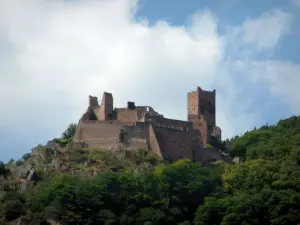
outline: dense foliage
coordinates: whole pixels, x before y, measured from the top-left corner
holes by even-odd
[[[264,126],[222,143],[216,143],[233,157],[237,156],[244,160],[240,164],[234,164],[216,163],[214,168],[206,168],[187,159],[181,160],[171,164],[155,161],[141,151],[136,153],[135,160],[136,166],[122,167],[119,171],[106,170],[91,178],[76,175],[64,174],[57,174],[49,180],[41,182],[34,188],[22,195],[7,191],[1,197],[0,210],[2,218],[10,221],[22,215],[29,221],[36,221],[32,224],[46,224],[46,220],[51,221],[57,221],[61,224],[120,224],[124,225],[137,224],[177,224],[186,225],[190,224],[203,225],[246,225],[250,224],[275,225],[296,225],[300,223],[300,117],[294,116],[273,126]],[[72,156],[80,155],[77,150]],[[6,166],[2,166],[0,171],[4,171]]]

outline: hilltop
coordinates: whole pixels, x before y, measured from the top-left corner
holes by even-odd
[[[21,160],[0,166],[0,172],[7,182],[21,176],[23,180],[19,179],[20,184],[28,179],[25,193],[18,193],[13,190],[13,185],[3,185],[0,199],[1,203],[0,210],[3,224],[82,224],[179,224],[183,225],[194,224],[198,225],[261,224],[283,224],[296,225],[300,223],[300,216],[298,212],[300,205],[300,117],[294,116],[288,119],[279,121],[276,125],[262,127],[225,141],[213,143],[233,157],[240,157],[241,161],[235,165],[220,161],[215,162],[213,168],[205,167],[188,159],[182,159],[171,163],[158,158],[146,149],[141,149],[135,152],[131,151],[113,151],[78,148],[74,148],[71,143],[76,125],[70,125],[60,138],[55,139],[43,146],[38,146],[30,153],[23,156]]]

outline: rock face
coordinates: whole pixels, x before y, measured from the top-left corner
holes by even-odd
[[[45,171],[49,169],[58,169],[60,165],[59,160],[60,159],[54,160],[56,156],[57,148],[53,147],[50,148],[50,146],[57,146],[57,143],[53,142],[48,142],[46,146],[42,146],[40,145],[34,148],[32,151],[30,158],[25,161],[21,161],[13,162],[5,166],[10,170],[11,174],[10,179],[2,180],[4,181],[0,184],[5,186],[5,185],[11,188],[20,192],[26,191],[29,184],[34,183],[42,179],[37,170],[38,168],[40,172],[41,171]],[[52,166],[51,162],[55,161]]]
[[[40,180],[40,178],[33,168],[31,168],[28,172],[26,178],[27,181],[35,181],[35,182]]]
[[[28,173],[32,167],[32,165],[30,164],[25,163],[22,165],[17,165],[16,163],[12,163],[14,164],[11,164],[7,166],[10,170],[12,175],[12,177],[17,178],[26,178],[26,177]]]

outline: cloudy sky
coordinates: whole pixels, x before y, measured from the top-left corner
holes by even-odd
[[[135,101],[137,105],[149,105],[165,116],[177,119],[187,119],[187,92],[199,87],[209,90],[217,89],[217,123],[222,128],[224,139],[267,123],[272,124],[283,118],[300,113],[300,39],[300,0],[255,0],[249,1],[225,0],[162,0],[12,0],[0,0],[0,136],[0,160],[19,158],[37,144],[59,136],[70,122],[76,122],[86,109],[89,94],[101,97],[103,91],[113,92],[115,106],[125,106],[128,100]]]

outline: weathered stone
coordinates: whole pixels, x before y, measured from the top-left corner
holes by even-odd
[[[55,169],[58,170],[59,170],[62,164],[62,162],[59,158],[55,158],[53,159],[51,165],[52,163],[52,167],[53,165]]]
[[[37,173],[36,173],[34,169],[30,169],[28,172],[28,174],[26,178],[27,181],[39,181],[40,179],[40,178]]]
[[[60,144],[52,140],[53,141],[48,141],[46,145],[46,147],[55,149],[60,148]]]

